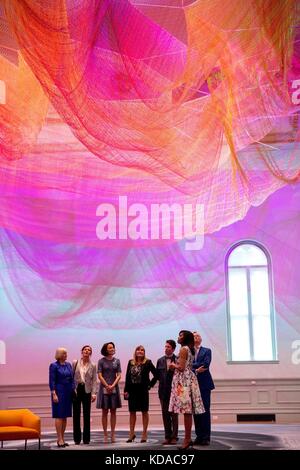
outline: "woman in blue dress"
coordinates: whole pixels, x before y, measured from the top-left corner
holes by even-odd
[[[58,447],[65,447],[69,445],[64,440],[64,435],[67,423],[67,417],[72,417],[72,395],[75,388],[72,366],[69,362],[66,362],[67,356],[67,352],[65,348],[57,348],[55,356],[56,362],[51,363],[49,369],[49,386],[51,391],[52,411],[52,417],[55,418],[55,424],[57,435],[57,443]]]

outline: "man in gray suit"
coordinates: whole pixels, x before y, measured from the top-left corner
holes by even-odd
[[[170,362],[176,362],[176,356],[174,353],[176,346],[176,342],[171,339],[166,341],[165,348],[165,355],[158,359],[156,368],[159,382],[159,387],[158,392],[160,400],[165,434],[165,439],[162,445],[173,445],[177,443],[178,429],[178,413],[172,413],[168,411],[171,391],[171,388],[174,371],[175,370],[169,369]]]

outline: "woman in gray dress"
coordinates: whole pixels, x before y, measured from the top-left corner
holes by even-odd
[[[113,342],[109,342],[104,344],[101,350],[102,357],[98,362],[98,377],[100,381],[100,386],[98,392],[96,408],[102,409],[102,423],[104,435],[104,443],[108,443],[108,435],[107,431],[108,419],[108,412],[110,409],[111,420],[110,418],[111,428],[111,443],[115,442],[116,411],[116,409],[121,407],[121,398],[118,384],[121,377],[121,367],[119,359],[114,358],[115,352],[115,346]]]

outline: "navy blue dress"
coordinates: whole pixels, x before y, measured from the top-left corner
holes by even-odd
[[[72,366],[68,361],[62,364],[58,361],[50,364],[49,371],[49,385],[51,392],[55,390],[58,397],[58,403],[54,403],[51,396],[52,406],[52,418],[66,418],[72,416],[72,392],[75,388]]]

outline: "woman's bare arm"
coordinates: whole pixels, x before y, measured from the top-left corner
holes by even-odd
[[[182,371],[185,369],[187,357],[188,357],[188,353],[186,349],[187,348],[182,347],[180,350],[177,364],[173,363],[171,363],[169,367],[175,369],[179,369],[177,370]]]

